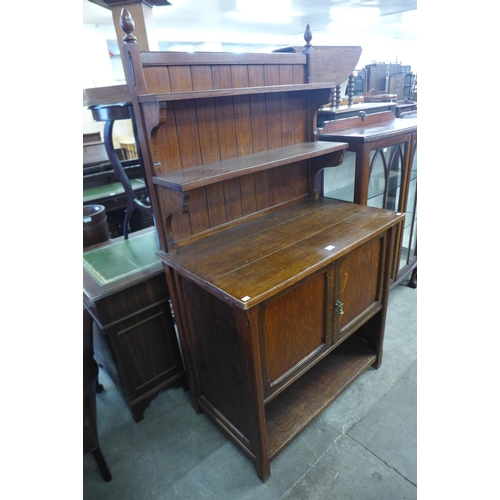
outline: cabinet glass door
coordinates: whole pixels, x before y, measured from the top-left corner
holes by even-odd
[[[412,261],[416,256],[417,236],[417,156],[416,141],[415,139],[413,147],[414,152],[410,174],[410,179],[408,193],[408,197],[405,222],[404,226],[399,267],[399,270],[412,263]]]
[[[368,196],[367,205],[374,207],[397,211],[402,211],[400,207],[401,199],[401,187],[402,175],[404,164],[404,143],[400,143],[395,145],[376,149],[370,151],[370,173],[368,189]]]

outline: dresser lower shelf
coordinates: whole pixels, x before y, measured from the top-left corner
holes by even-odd
[[[270,460],[277,455],[315,418],[324,410],[362,373],[372,365],[376,359],[375,353],[353,340],[347,339],[283,392],[267,404],[265,409],[269,455]]]

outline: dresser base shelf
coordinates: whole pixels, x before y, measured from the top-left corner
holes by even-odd
[[[300,378],[266,405],[265,410],[269,456],[269,460],[273,460],[281,452],[317,417],[336,399],[364,372],[376,363],[377,355],[355,339],[349,338],[309,370]],[[256,461],[255,454],[250,450],[248,439],[222,415],[202,395],[198,401],[200,407],[252,461]]]
[[[375,353],[351,340],[347,339],[293,384],[266,405],[266,419],[270,460],[275,457],[314,419],[324,410],[362,373],[374,364],[377,357]]]

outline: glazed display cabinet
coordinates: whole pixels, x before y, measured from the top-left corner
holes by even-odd
[[[411,274],[409,286],[416,287],[417,247],[417,118],[399,119],[389,112],[361,116],[326,122],[318,134],[319,141],[343,141],[349,145],[342,164],[335,168],[325,169],[322,182],[323,195],[327,197],[395,211],[406,215],[404,227],[398,237],[391,273],[391,286],[395,286]]]

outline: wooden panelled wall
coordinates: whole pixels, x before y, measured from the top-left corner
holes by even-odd
[[[160,176],[168,172],[315,140],[313,133],[315,119],[309,110],[316,109],[329,100],[329,91],[312,92],[305,97],[303,92],[266,92],[237,96],[236,88],[286,86],[306,83],[307,57],[303,54],[248,54],[242,55],[220,54],[221,60],[217,61],[218,54],[142,53],[140,57],[144,72],[144,80],[136,82],[137,94],[156,94],[162,121],[151,136],[152,161],[155,167],[152,176]],[[304,200],[307,196],[307,161],[288,165],[192,190],[189,195],[189,213],[173,215],[168,225],[179,240],[280,204]],[[171,193],[155,187],[158,209],[163,220],[170,214],[174,213]],[[125,44],[132,52],[138,48],[136,44]],[[220,89],[228,89],[227,94],[221,95]],[[210,98],[210,91],[218,92],[216,96]],[[192,100],[185,93],[195,93]]]

